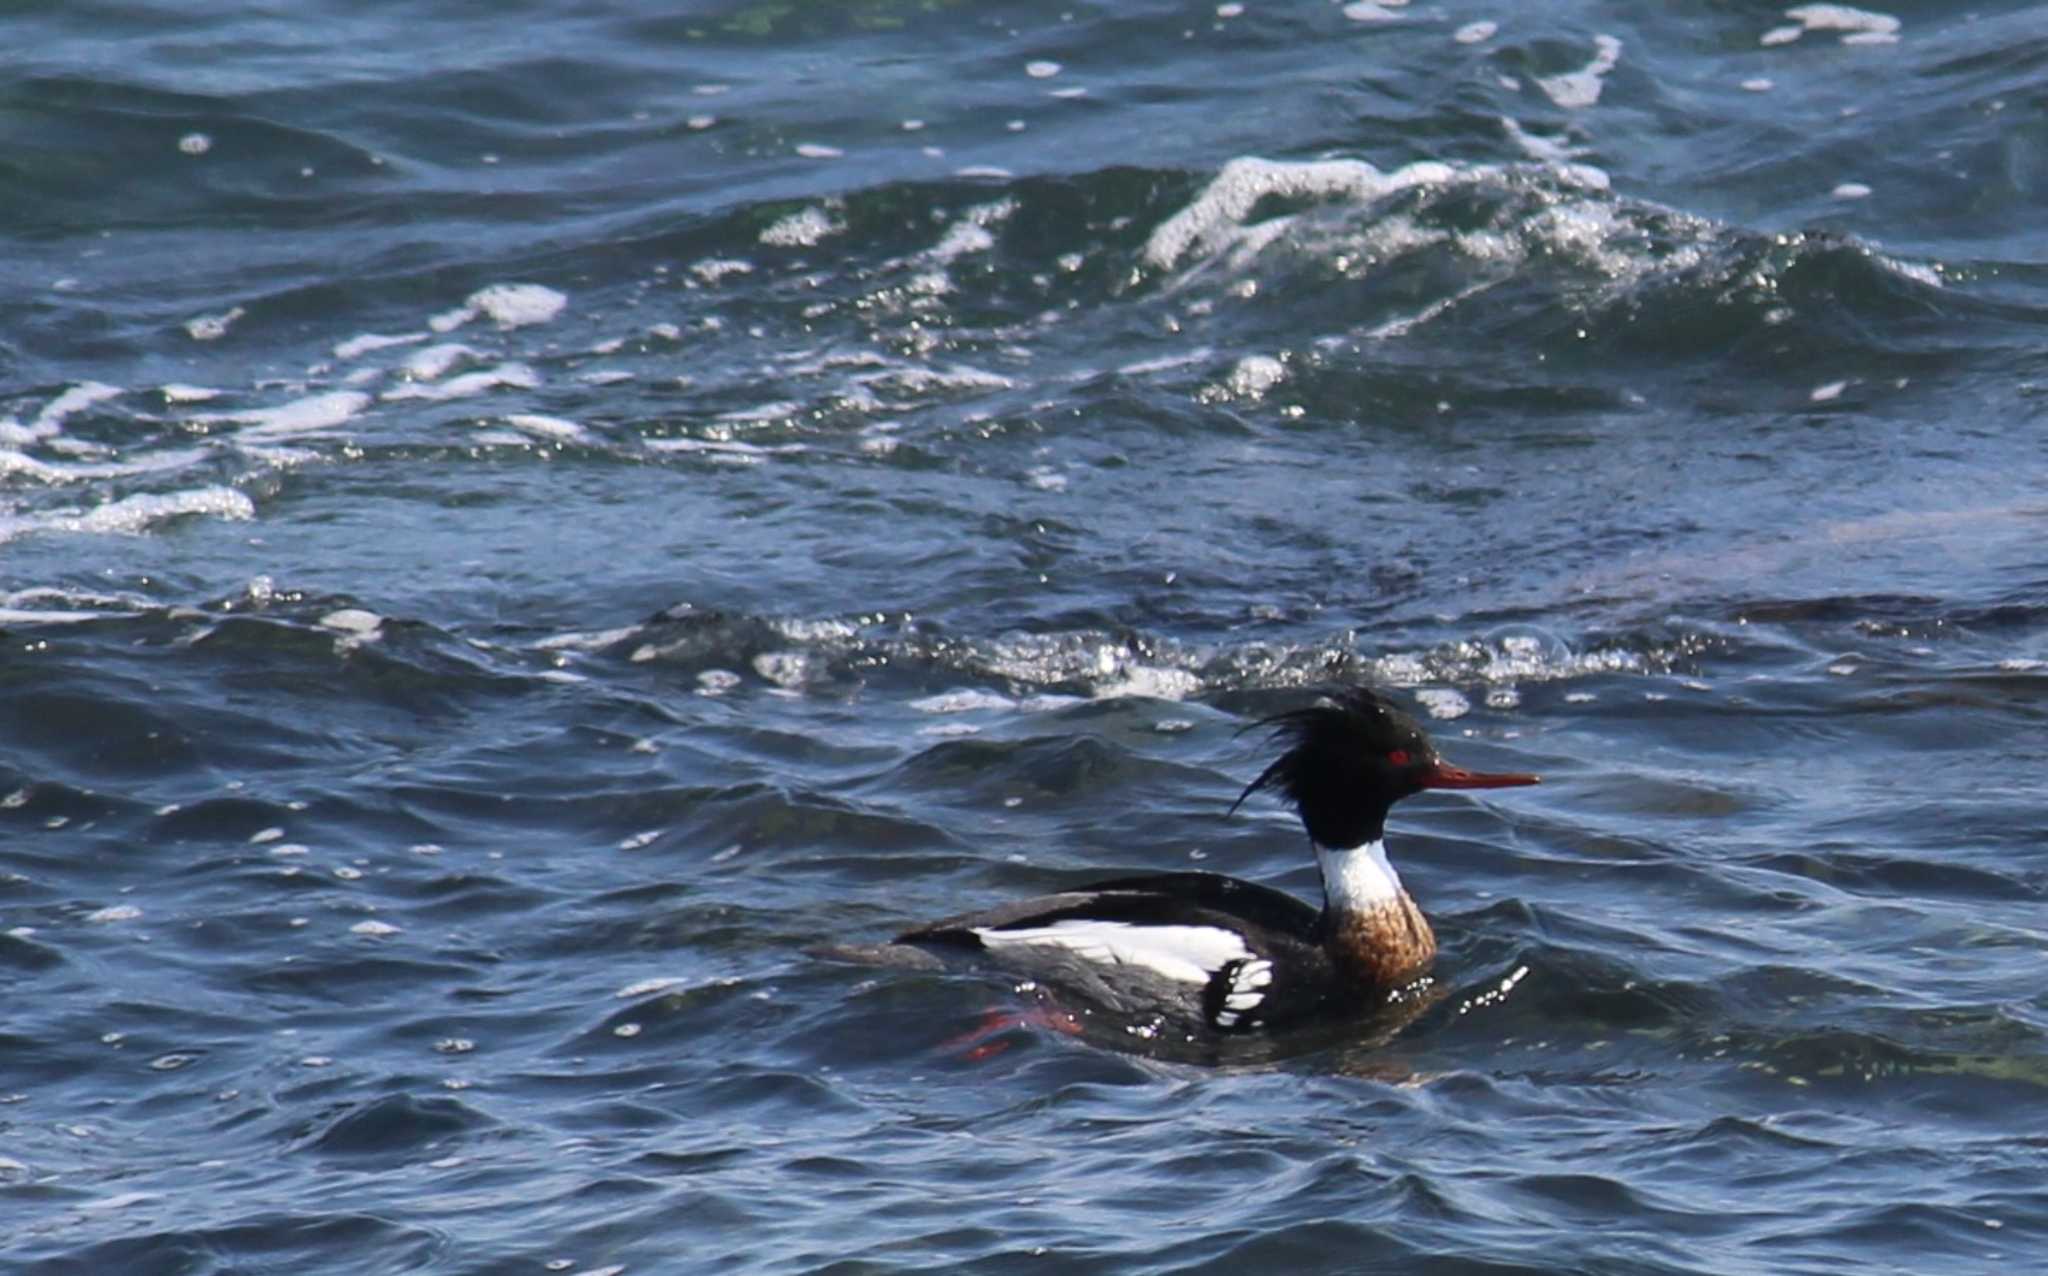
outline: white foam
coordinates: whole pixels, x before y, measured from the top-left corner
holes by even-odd
[[[1471,711],[1470,701],[1460,692],[1444,688],[1419,688],[1414,693],[1415,698],[1424,708],[1432,719],[1449,720],[1464,716]]]
[[[1504,131],[1510,140],[1524,153],[1535,159],[1548,163],[1566,163],[1581,153],[1580,149],[1571,146],[1566,142],[1526,131],[1519,122],[1510,117],[1501,116],[1501,123]]]
[[[1040,79],[1049,78],[1059,75],[1063,68],[1059,62],[1047,60],[1034,60],[1026,64],[1025,70],[1028,77]]]
[[[828,236],[846,231],[846,224],[831,217],[824,209],[815,206],[806,208],[781,218],[759,233],[759,242],[773,246],[794,247],[813,247]]]
[[[690,271],[706,283],[716,283],[728,275],[752,273],[755,268],[752,263],[744,260],[723,258],[707,258],[691,265]]]
[[[1845,182],[1835,186],[1831,192],[1833,198],[1844,200],[1855,200],[1869,197],[1872,193],[1872,187],[1859,182]]]
[[[1844,33],[1841,38],[1844,44],[1892,43],[1896,41],[1902,24],[1900,19],[1892,15],[1835,4],[1810,4],[1785,10],[1785,16],[1801,24],[1801,31],[1834,31]]]
[[[950,227],[940,241],[930,252],[930,257],[937,261],[948,262],[967,254],[985,252],[994,246],[994,237],[985,227],[962,221]]]
[[[578,423],[557,417],[535,414],[513,414],[505,418],[506,423],[525,433],[568,441],[579,441],[588,437],[588,431]]]
[[[243,307],[235,307],[221,314],[196,316],[182,325],[193,340],[205,342],[217,340],[225,336],[230,326],[246,313]]]
[[[413,382],[385,391],[381,397],[386,401],[416,400],[445,401],[476,396],[503,387],[530,389],[540,386],[539,375],[527,364],[514,361],[454,377],[445,382]]]
[[[1065,492],[1069,485],[1069,478],[1054,466],[1042,465],[1031,467],[1025,474],[1025,480],[1028,485],[1038,490],[1049,492]]]
[[[472,293],[459,308],[434,316],[428,323],[433,332],[448,332],[469,322],[481,315],[488,316],[502,329],[508,330],[551,321],[567,306],[568,297],[558,290],[537,284],[496,284]]]
[[[1462,44],[1474,44],[1483,42],[1493,37],[1498,32],[1498,23],[1489,20],[1473,21],[1458,28],[1453,37],[1456,42]]]
[[[397,335],[363,334],[337,343],[332,349],[332,355],[337,360],[350,361],[368,353],[395,346],[413,344],[429,339],[431,333],[418,332]]]
[[[1105,682],[1094,689],[1094,695],[1101,700],[1134,697],[1173,701],[1180,701],[1199,693],[1203,688],[1200,676],[1188,670],[1158,666],[1126,665],[1117,678]]]
[[[399,366],[400,373],[410,379],[430,381],[437,380],[458,365],[481,361],[483,354],[466,345],[452,342],[436,344],[411,353]]]
[[[687,979],[680,977],[651,977],[627,985],[617,990],[614,994],[615,998],[630,1000],[690,983]]]
[[[804,444],[759,445],[731,440],[713,440],[682,437],[648,440],[645,445],[652,450],[662,452],[708,453],[711,459],[734,464],[757,464],[772,455],[796,453],[808,450]]]
[[[329,429],[344,423],[361,413],[371,402],[370,395],[357,391],[333,391],[304,397],[273,408],[223,414],[202,414],[191,419],[203,422],[239,422],[251,427],[240,432],[239,440],[258,441]]]
[[[1536,84],[1558,107],[1566,109],[1582,109],[1596,104],[1602,91],[1604,77],[1617,66],[1623,45],[1619,39],[1604,34],[1594,36],[1596,53],[1592,61],[1578,71],[1551,77],[1537,77]]]
[[[1207,361],[1214,356],[1214,349],[1207,347],[1199,347],[1194,349],[1125,364],[1115,370],[1120,376],[1139,377],[1173,371]]]
[[[567,295],[552,288],[535,284],[500,284],[488,287],[472,295],[467,303],[480,310],[503,329],[512,329],[552,321],[567,306]]]
[[[159,392],[168,404],[180,404],[206,402],[218,397],[222,392],[216,389],[179,383],[170,383],[159,387]]]
[[[958,690],[920,698],[908,702],[908,707],[918,712],[934,714],[954,714],[968,712],[1015,709],[1015,701],[1008,697],[981,690]]]
[[[708,669],[697,672],[696,679],[699,685],[698,694],[709,697],[720,696],[740,685],[742,681],[740,675],[732,671],[723,669]]]
[[[1343,6],[1342,12],[1348,20],[1363,23],[1376,23],[1396,20],[1402,16],[1393,10],[1407,0],[1354,0]]]
[[[86,922],[96,924],[107,924],[138,919],[142,916],[142,910],[135,905],[123,904],[101,908],[88,914],[83,918]]]
[[[843,157],[845,153],[843,149],[824,144],[812,143],[803,143],[796,146],[795,151],[801,157],[813,159],[834,159]]]
[[[97,403],[119,396],[123,391],[118,387],[94,381],[86,381],[70,387],[43,407],[36,419],[36,427],[57,428],[68,417]]]
[[[600,631],[581,631],[569,632],[542,639],[533,644],[535,649],[544,651],[567,650],[596,651],[623,641],[639,631],[638,625]]]
[[[967,208],[959,219],[950,225],[938,243],[923,256],[943,266],[964,255],[988,251],[996,242],[987,228],[1001,223],[1013,216],[1018,206],[1011,198]]]
[[[1259,399],[1266,396],[1266,391],[1286,380],[1286,365],[1270,354],[1245,354],[1238,362],[1227,382],[1233,394],[1244,399]]]
[[[1903,261],[1880,254],[1873,254],[1872,259],[1883,268],[1910,280],[1934,288],[1945,288],[1946,284],[1937,267],[1921,263]]]
[[[383,623],[383,618],[376,613],[357,608],[341,608],[320,617],[319,623],[324,627],[359,637],[367,637],[376,633]]]
[[[786,650],[762,653],[755,656],[751,663],[756,673],[776,686],[787,689],[797,688],[812,680],[817,661],[810,653]]]
[[[359,922],[349,928],[352,933],[368,937],[379,938],[398,933],[401,928],[392,924],[373,919]]]
[[[50,485],[56,485],[78,481],[173,471],[194,465],[209,454],[201,449],[181,449],[150,454],[136,460],[124,462],[47,462],[12,449],[0,448],[0,475],[21,474]]]
[[[853,378],[856,384],[865,387],[880,385],[925,396],[937,391],[971,391],[1011,389],[1016,382],[1001,374],[957,364],[941,368],[904,364],[882,371],[863,374]]]
[[[12,627],[79,623],[104,617],[110,613],[91,611],[55,611],[24,609],[0,605],[0,626]],[[4,524],[0,524],[0,542],[6,539]]]
[[[1211,254],[1246,236],[1245,220],[1262,200],[1275,196],[1294,199],[1343,197],[1362,204],[1414,186],[1453,181],[1459,174],[1449,165],[1431,161],[1415,162],[1388,174],[1358,159],[1292,162],[1245,157],[1228,162],[1214,180],[1186,207],[1156,227],[1146,243],[1145,257],[1153,266],[1168,270],[1194,249]]]
[[[0,517],[0,543],[37,531],[52,531],[101,534],[138,533],[159,522],[187,515],[206,514],[227,519],[248,519],[254,516],[254,503],[243,493],[226,487],[212,487],[164,494],[139,494],[106,503],[83,513],[65,513],[27,517]]]

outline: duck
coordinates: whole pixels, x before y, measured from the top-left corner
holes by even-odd
[[[1357,685],[1326,690],[1311,704],[1261,719],[1246,730],[1267,729],[1280,753],[1232,802],[1230,814],[1263,791],[1293,807],[1306,833],[1323,885],[1319,907],[1282,890],[1225,875],[1190,871],[1121,876],[938,919],[908,928],[867,955],[888,964],[930,967],[969,957],[1062,992],[1061,1025],[1082,1014],[1145,1025],[1146,1034],[1166,1028],[1226,1036],[1262,1033],[1386,1006],[1425,983],[1438,949],[1434,930],[1387,855],[1385,825],[1393,805],[1422,791],[1494,789],[1538,784],[1535,774],[1475,772],[1446,762],[1417,720],[1376,687]]]

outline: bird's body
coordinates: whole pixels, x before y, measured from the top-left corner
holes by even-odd
[[[1389,1003],[1426,974],[1437,950],[1433,929],[1385,857],[1383,821],[1391,804],[1424,788],[1486,788],[1537,783],[1533,775],[1471,773],[1442,762],[1417,723],[1373,690],[1353,688],[1331,693],[1317,704],[1266,720],[1286,748],[1237,800],[1263,788],[1277,791],[1296,808],[1309,835],[1321,873],[1325,899],[1320,909],[1272,888],[1216,874],[1187,872],[1117,878],[935,921],[901,933],[892,946],[931,954],[973,952],[1011,972],[1058,986],[1096,1011],[1209,1033],[1241,1034]]]

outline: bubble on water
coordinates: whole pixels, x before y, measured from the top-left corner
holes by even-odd
[[[1039,79],[1050,78],[1059,74],[1063,68],[1059,62],[1047,60],[1034,60],[1026,64],[1025,71],[1028,76]]]
[[[194,132],[183,135],[179,140],[177,146],[183,154],[195,156],[206,154],[211,150],[213,143],[210,136],[201,132]]]
[[[349,928],[351,933],[368,937],[379,938],[400,933],[401,927],[375,919],[369,919],[354,924]]]

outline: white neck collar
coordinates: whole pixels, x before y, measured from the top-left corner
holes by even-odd
[[[1323,882],[1327,908],[1334,913],[1371,911],[1399,899],[1404,893],[1399,876],[1387,859],[1383,841],[1376,840],[1354,848],[1332,848],[1316,845],[1315,851]]]

